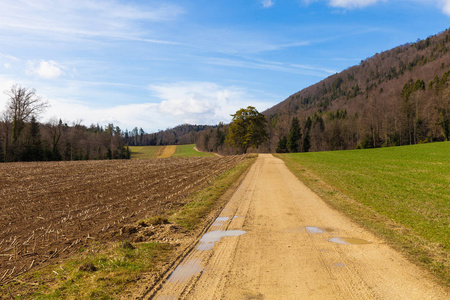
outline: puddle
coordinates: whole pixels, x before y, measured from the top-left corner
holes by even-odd
[[[341,267],[345,267],[345,264],[343,263],[335,263],[334,266]]]
[[[241,218],[243,216],[234,216],[232,220],[234,220],[238,218]]]
[[[224,225],[229,219],[229,217],[218,217],[218,219],[217,217],[213,223],[212,223],[211,227],[219,227]]]
[[[306,228],[305,226],[306,231],[308,231],[310,233],[322,233],[325,231],[320,228],[312,226],[307,226]]]
[[[227,231],[211,231],[204,234],[200,241],[199,245],[197,246],[197,250],[202,251],[209,250],[213,248],[215,242],[218,242],[221,238],[229,236],[238,236],[242,235],[246,233],[246,231],[238,230],[229,230]]]
[[[331,242],[340,244],[351,245],[370,244],[370,242],[362,239],[354,238],[347,238],[335,237],[328,240]]]
[[[170,276],[168,279],[168,282],[173,283],[186,283],[189,279],[192,276],[202,271],[203,269],[201,262],[199,259],[192,259],[178,266]]]

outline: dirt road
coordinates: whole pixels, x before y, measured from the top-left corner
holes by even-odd
[[[155,294],[149,296],[154,299],[447,299],[446,289],[436,285],[428,274],[410,263],[403,257],[370,233],[353,223],[346,217],[332,209],[295,177],[280,160],[270,155],[260,155],[239,188],[225,208],[196,246],[183,260]]]

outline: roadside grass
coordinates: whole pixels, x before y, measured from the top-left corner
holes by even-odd
[[[384,238],[394,247],[407,253],[412,261],[429,269],[446,285],[450,285],[450,264],[449,260],[450,246],[450,142],[376,149],[289,154],[276,155],[284,160],[293,173],[331,205],[347,214],[356,221]]]
[[[91,244],[85,253],[58,265],[53,265],[27,275],[38,284],[38,290],[31,295],[26,295],[23,299],[56,299],[113,299],[120,295],[128,285],[138,280],[141,273],[154,270],[155,264],[161,261],[167,261],[172,249],[172,245],[156,243],[143,243],[131,245],[130,243],[119,242],[112,245]],[[22,299],[18,294],[15,299]]]
[[[169,217],[169,221],[176,223],[188,229],[196,229],[201,223],[198,221],[203,219],[216,207],[218,199],[238,180],[256,159],[256,156],[249,156],[244,161],[232,169],[219,176],[213,184],[193,194],[190,200],[183,208],[183,209],[173,214]]]
[[[208,156],[214,156],[214,154],[212,153],[199,152],[194,149],[195,145],[196,144],[190,144],[186,145],[178,145],[175,154],[174,153],[173,157],[189,157]]]
[[[118,242],[112,243],[99,243],[94,241],[79,250],[79,253],[66,260],[20,276],[13,282],[5,286],[0,286],[0,299],[9,299],[9,290],[13,291],[14,299],[110,299],[123,298],[124,294],[131,287],[145,274],[152,272],[159,272],[156,266],[167,265],[174,257],[176,248],[170,244],[153,242],[139,243]],[[144,222],[146,226],[172,223],[176,223],[187,229],[187,235],[192,234],[192,230],[199,230],[210,213],[221,206],[224,201],[219,201],[224,194],[234,185],[238,185],[238,180],[256,159],[250,156],[234,168],[218,176],[212,183],[202,190],[191,195],[183,206],[177,210],[168,211],[161,215],[156,215],[137,222],[137,224]]]
[[[141,159],[156,158],[164,146],[129,146],[131,153],[131,159]],[[210,153],[199,152],[194,149],[195,144],[190,144],[186,145],[177,145],[176,150],[172,157],[188,157],[209,156],[214,156],[214,154]]]

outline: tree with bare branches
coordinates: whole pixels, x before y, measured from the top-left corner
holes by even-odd
[[[12,137],[13,143],[16,143],[21,133],[25,126],[25,123],[30,121],[33,115],[37,118],[49,107],[48,102],[43,101],[41,97],[37,95],[35,89],[20,86],[19,84],[15,84],[10,89],[5,91],[5,93],[9,98],[6,112],[12,121]]]
[[[6,130],[11,130],[11,144],[4,150],[7,157],[19,152],[20,144],[19,140],[27,122],[29,122],[33,117],[37,119],[45,110],[49,106],[47,102],[37,95],[35,90],[30,88],[24,87],[18,84],[16,84],[4,92],[9,98],[4,116],[5,124],[10,122],[11,127],[5,126]],[[9,144],[7,140],[7,145]]]

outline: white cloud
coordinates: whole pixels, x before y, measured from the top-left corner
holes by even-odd
[[[154,85],[147,87],[146,91],[152,93],[148,97],[148,101],[141,103],[133,103],[108,106],[104,105],[98,106],[89,96],[80,94],[80,90],[88,88],[88,84],[74,83],[64,86],[55,86],[45,82],[41,83],[34,81],[19,82],[12,78],[3,77],[0,73],[0,115],[4,110],[8,100],[3,91],[8,89],[15,83],[36,88],[38,95],[49,102],[50,106],[41,117],[40,121],[45,123],[53,119],[60,119],[69,124],[78,121],[87,126],[98,123],[103,126],[112,123],[121,128],[130,130],[135,127],[141,127],[147,132],[155,132],[160,129],[171,128],[183,123],[198,124],[217,124],[221,122],[231,122],[231,115],[239,109],[251,105],[262,111],[276,104],[281,96],[265,94],[260,91],[252,91],[236,86],[223,86],[210,82],[180,82],[169,84]],[[84,101],[74,100],[78,98]]]
[[[440,0],[439,3],[442,8],[443,12],[447,15],[450,16],[450,0]]]
[[[234,86],[224,87],[214,83],[208,82],[182,82],[178,83],[159,85],[153,85],[148,88],[159,98],[162,99],[157,110],[177,121],[175,124],[187,123],[206,124],[216,124],[220,122],[229,122],[231,119],[230,114],[234,113],[240,108],[250,105],[254,106],[261,111],[273,105],[274,103],[258,100],[244,89]]]
[[[65,68],[53,60],[46,61],[42,60],[40,62],[30,61],[28,63],[28,69],[27,74],[30,75],[34,74],[39,76],[40,78],[47,79],[52,79],[60,77],[63,73],[63,71],[61,71]]]
[[[273,0],[262,0],[261,3],[264,9],[265,8],[269,8],[273,6],[275,4]]]
[[[4,67],[5,69],[9,69],[11,65],[9,64],[11,63],[4,63]]]
[[[334,7],[346,8],[347,9],[360,8],[375,4],[376,3],[382,1],[386,1],[384,0],[330,0],[330,5]]]

